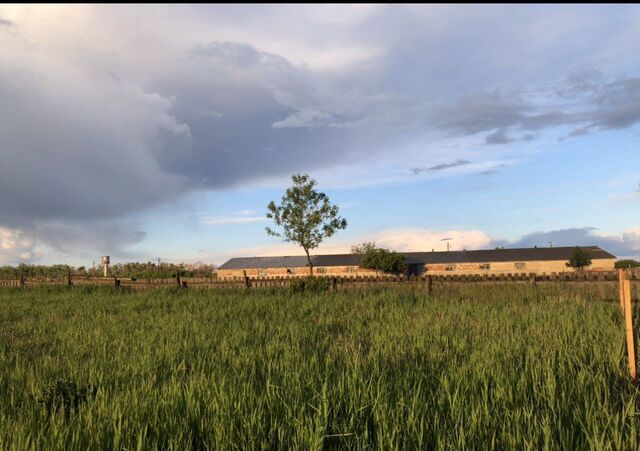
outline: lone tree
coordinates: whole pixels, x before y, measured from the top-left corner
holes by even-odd
[[[266,216],[274,221],[275,225],[282,227],[282,232],[277,232],[266,226],[266,231],[270,236],[283,237],[285,241],[297,243],[304,249],[308,261],[310,274],[313,275],[313,265],[309,253],[311,249],[317,248],[324,239],[330,237],[338,230],[347,228],[347,221],[338,215],[339,208],[331,204],[326,194],[314,190],[317,182],[306,174],[297,174],[292,176],[293,186],[287,189],[281,204],[277,205],[272,201],[267,205],[268,212]]]
[[[577,246],[572,250],[569,260],[566,264],[567,267],[571,267],[578,270],[581,270],[585,267],[591,265],[591,259],[588,252],[581,248]]]

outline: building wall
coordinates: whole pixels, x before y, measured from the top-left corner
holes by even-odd
[[[438,275],[456,274],[460,275],[467,274],[471,275],[480,274],[503,274],[528,273],[545,274],[564,272],[572,272],[576,270],[566,266],[567,260],[557,260],[555,261],[493,262],[481,263],[438,264],[431,264],[425,265],[427,274]],[[612,259],[594,259],[588,269],[594,271],[613,271],[616,259]]]
[[[250,278],[277,277],[305,277],[309,275],[309,267],[296,267],[294,268],[276,268],[227,270],[223,269],[219,269],[217,273],[217,277],[222,280],[242,278],[246,275]],[[314,267],[313,272],[315,276],[348,276],[376,275],[376,271],[362,268],[358,266],[332,266],[330,267]]]
[[[498,262],[478,263],[438,264],[427,264],[423,273],[435,275],[465,275],[488,274],[518,274],[527,273],[546,274],[564,272],[571,272],[575,269],[566,266],[566,260],[551,261]],[[241,278],[246,274],[249,278],[282,277],[305,277],[309,275],[309,269],[305,267],[296,267],[294,268],[277,268],[226,270],[222,269],[218,270],[218,278],[222,280]],[[342,277],[371,276],[377,275],[375,271],[355,266],[335,266],[333,267],[314,267],[314,276],[338,276]],[[613,271],[616,258],[612,259],[594,259],[588,269],[595,271]]]

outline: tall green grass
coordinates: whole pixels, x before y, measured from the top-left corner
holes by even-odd
[[[6,289],[0,291],[0,449],[335,449],[640,449],[640,390],[628,381],[623,327],[618,305],[572,295],[554,288],[474,287],[431,298],[410,290],[372,289],[346,293],[295,294],[284,291],[214,291],[164,290],[128,293],[110,289]]]

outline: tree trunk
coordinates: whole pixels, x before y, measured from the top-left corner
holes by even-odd
[[[313,266],[311,261],[310,256],[308,249],[305,248],[304,250],[305,250],[307,257],[309,265],[309,272],[310,276],[313,276]]]

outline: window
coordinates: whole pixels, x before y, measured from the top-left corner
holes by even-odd
[[[319,274],[325,274],[327,272],[327,268],[323,267],[318,267],[320,268],[316,268],[316,273]]]
[[[454,271],[456,269],[455,265],[449,265],[445,266],[445,271]]]
[[[484,263],[486,264],[481,264],[479,265],[479,269],[484,270],[489,270],[490,268],[490,264],[488,263]]]
[[[287,274],[295,274],[295,269],[291,268],[287,268]]]
[[[357,270],[357,268],[352,266],[348,266],[350,267],[347,267],[347,272],[350,273],[355,273]]]
[[[258,272],[258,276],[265,277],[263,276],[267,276],[268,272],[267,273],[267,269],[259,269]]]
[[[525,267],[525,263],[523,262],[515,262],[514,265],[515,269],[524,269]]]

